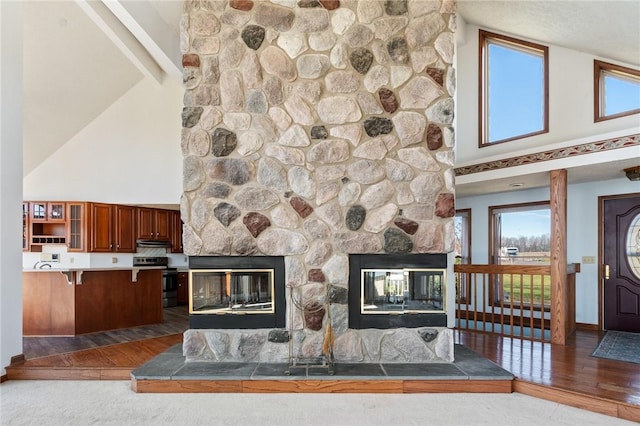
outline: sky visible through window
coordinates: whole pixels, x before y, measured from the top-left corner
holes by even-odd
[[[489,142],[497,141],[542,130],[544,126],[543,121],[544,112],[543,67],[543,60],[541,56],[491,43],[489,43],[489,101],[488,110]]]
[[[537,236],[541,235],[550,234],[550,209],[543,209],[541,210],[535,210],[507,213],[501,213],[501,229],[503,237]]]
[[[640,83],[605,74],[605,115],[611,115],[640,108]]]

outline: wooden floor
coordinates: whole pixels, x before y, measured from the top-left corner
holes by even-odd
[[[460,343],[488,358],[515,375],[514,391],[629,420],[640,422],[640,365],[591,357],[591,353],[601,338],[601,332],[579,330],[576,334],[570,337],[566,346],[560,346],[468,331],[455,331],[456,343]],[[32,359],[6,368],[9,380],[26,379],[107,379],[129,380],[129,372],[182,340],[182,333],[133,341]]]
[[[460,343],[493,361],[516,376],[514,391],[612,416],[640,422],[640,365],[631,363],[590,357],[603,334],[592,331],[579,330],[569,338],[566,346],[561,346],[469,331],[455,331],[456,343]]]

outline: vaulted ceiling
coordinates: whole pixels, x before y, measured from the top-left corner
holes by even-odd
[[[182,8],[182,0],[96,0],[56,1],[24,1],[24,172],[25,176],[80,131],[143,78],[153,78],[160,82],[165,78],[180,79],[179,25]],[[458,0],[458,11],[465,21],[491,30],[512,34],[609,58],[640,67],[640,1],[528,1]],[[582,174],[581,179],[611,177],[614,170],[604,169]],[[484,192],[480,184],[467,194]]]

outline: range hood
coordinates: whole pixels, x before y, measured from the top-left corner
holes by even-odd
[[[142,248],[171,248],[172,246],[171,242],[167,240],[161,240],[143,239],[140,239],[136,240],[136,246]]]

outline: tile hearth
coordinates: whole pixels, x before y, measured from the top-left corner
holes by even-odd
[[[221,363],[201,362],[185,362],[181,345],[176,345],[130,373],[135,389],[139,392],[162,392],[163,383],[167,391],[174,392],[179,388],[184,388],[184,392],[193,392],[188,382],[197,383],[210,381],[218,384],[222,382],[253,382],[259,389],[261,381],[288,382],[325,381],[344,382],[364,381],[369,382],[399,381],[442,382],[457,382],[458,392],[475,391],[472,383],[487,382],[500,383],[499,388],[488,386],[490,392],[510,392],[510,382],[515,378],[512,374],[464,346],[455,344],[455,363],[405,364],[369,363],[336,363],[333,367],[333,375],[328,374],[327,369],[312,365],[305,367],[299,365],[291,369],[288,363],[252,363],[230,362]],[[243,391],[235,389],[215,390],[211,387],[210,392],[224,391],[228,392]],[[140,383],[145,383],[145,390],[141,390]],[[146,386],[155,382],[152,390]]]

